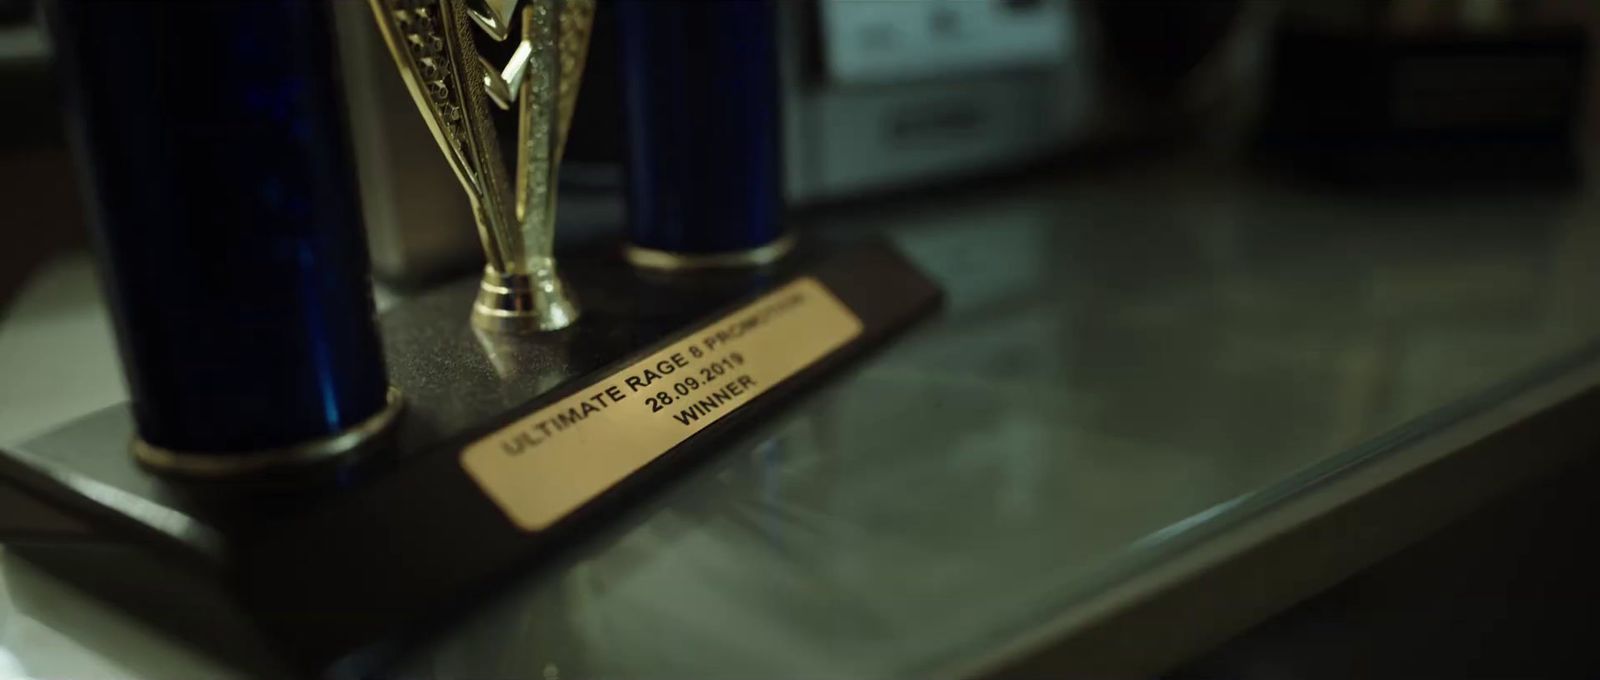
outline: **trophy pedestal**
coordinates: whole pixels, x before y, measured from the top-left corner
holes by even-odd
[[[392,446],[313,488],[189,488],[153,477],[128,455],[134,422],[125,404],[91,414],[0,455],[0,505],[9,515],[0,527],[7,549],[149,621],[264,673],[357,676],[584,534],[585,528],[711,452],[742,426],[776,413],[786,401],[934,310],[942,297],[936,286],[888,245],[872,242],[834,248],[811,244],[766,269],[662,273],[630,267],[613,251],[562,258],[562,269],[583,313],[579,322],[561,331],[517,337],[475,331],[468,318],[480,286],[477,275],[412,299],[381,317],[391,380],[407,400]],[[640,461],[567,508],[526,507],[549,499],[517,497],[515,467],[491,475],[467,460],[474,450],[507,446],[509,434],[593,390],[622,394],[623,375],[642,362],[680,361],[679,383],[692,368],[673,348],[698,354],[792,309],[775,303],[743,317],[757,303],[800,284],[857,320],[808,360],[790,359],[780,380],[722,380],[736,397],[704,424],[669,430],[668,412],[650,416],[644,402],[656,385],[611,410],[618,417],[650,419],[642,428],[678,433],[635,456]],[[489,451],[496,465],[612,453],[581,445],[545,448],[516,456]],[[811,326],[810,317],[795,317],[783,340],[803,344]],[[543,480],[549,489],[566,492],[566,479]]]

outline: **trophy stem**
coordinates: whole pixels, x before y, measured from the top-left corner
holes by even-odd
[[[412,95],[446,157],[469,194],[488,263],[471,317],[479,330],[514,333],[556,330],[572,324],[579,314],[555,271],[553,255],[557,182],[561,148],[574,106],[595,9],[594,0],[371,0],[381,30]],[[497,71],[478,51],[469,26],[474,22],[498,42],[510,36],[508,23],[519,8],[523,34],[507,66]],[[494,109],[508,110],[516,108],[517,145],[514,168],[504,167]]]
[[[502,272],[492,267],[485,267],[472,313],[472,323],[477,329],[499,333],[529,333],[559,330],[573,324],[578,318],[578,309],[555,270],[553,260],[548,260],[526,272]]]

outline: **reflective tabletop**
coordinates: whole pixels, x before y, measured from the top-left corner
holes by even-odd
[[[857,204],[806,216],[807,230],[886,234],[947,289],[945,312],[817,390],[577,546],[560,554],[405,658],[387,677],[412,679],[480,677],[949,677],[984,673],[999,652],[1045,636],[1065,612],[1321,485],[1340,470],[1389,454],[1406,436],[1425,437],[1593,356],[1600,323],[1600,203],[1581,190],[1379,193],[1259,178],[1209,159],[1125,164],[1094,176],[1041,176],[950,193]],[[50,663],[33,658],[25,622],[42,621],[91,650],[107,627],[29,606],[16,591],[61,588],[25,567],[6,564],[12,598],[0,598],[0,644],[21,678]],[[111,660],[130,675],[168,678],[212,672],[123,652]],[[16,334],[16,314],[0,330]]]
[[[530,582],[413,659],[403,678],[530,677],[537,671],[574,677],[928,677],[945,673],[1041,623],[1123,570],[1133,570],[1257,498],[1291,493],[1380,435],[1600,338],[1600,216],[1588,198],[1557,195],[1382,197],[1261,183],[1181,165],[1090,180],[1042,180],[941,201],[921,201],[818,219],[830,229],[884,231],[948,289],[947,313],[826,389],[592,541],[588,549]]]

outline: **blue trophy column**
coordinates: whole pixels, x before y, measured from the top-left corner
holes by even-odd
[[[179,1],[58,0],[49,17],[58,42],[84,182],[92,198],[92,220],[140,435],[149,445],[178,452],[224,456],[290,447],[346,431],[386,411],[386,375],[370,290],[369,267],[333,49],[332,19],[328,0]]]
[[[619,0],[615,2],[628,142],[629,225],[630,254],[636,263],[671,265],[672,260],[740,263],[739,254],[769,250],[783,235],[780,218],[782,206],[776,8],[773,0]]]

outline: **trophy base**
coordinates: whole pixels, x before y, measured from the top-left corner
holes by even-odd
[[[494,333],[526,334],[559,330],[575,323],[580,312],[552,266],[530,274],[505,274],[486,266],[482,276],[471,316],[472,325],[481,330]]]
[[[667,273],[632,267],[611,248],[562,259],[572,288],[585,304],[583,320],[559,331],[526,336],[481,332],[461,318],[481,290],[477,276],[410,299],[380,317],[391,380],[407,403],[387,445],[318,485],[260,493],[173,483],[142,468],[128,451],[135,429],[126,404],[94,413],[0,454],[0,537],[9,552],[260,675],[364,676],[533,566],[545,562],[689,467],[725,452],[732,436],[781,413],[785,403],[938,308],[939,288],[887,244],[875,242],[833,247],[807,241],[771,267]],[[719,409],[685,428],[670,417],[700,408],[681,398],[672,412],[652,413],[645,404],[724,364],[737,367],[695,396]],[[570,476],[540,474],[525,465],[594,465],[596,451],[637,454],[634,462],[611,471],[612,481],[586,490]],[[587,427],[584,437],[539,443],[531,436],[544,428]],[[632,447],[596,443],[621,432]],[[535,457],[500,448],[543,445]],[[42,605],[31,614],[47,620],[58,609]],[[519,496],[518,483],[545,484]],[[673,379],[650,384],[657,369]],[[618,402],[634,385],[650,387]],[[571,505],[549,505],[564,494]]]

